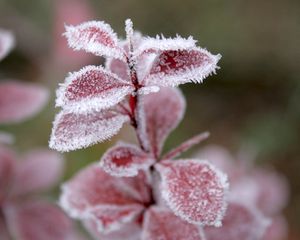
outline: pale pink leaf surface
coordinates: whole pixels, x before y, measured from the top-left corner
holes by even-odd
[[[29,152],[21,158],[16,167],[14,181],[12,186],[11,193],[13,196],[36,192],[40,191],[44,191],[52,187],[59,181],[63,171],[63,160],[61,156],[56,152],[46,149],[37,149]]]
[[[118,59],[112,58],[107,58],[106,61],[105,65],[106,69],[107,69],[118,76],[120,78],[129,82],[129,69],[127,64],[122,61]]]
[[[86,221],[85,220],[84,225],[87,230],[94,238],[94,239],[109,240],[142,240],[140,239],[141,233],[141,226],[135,221],[127,223],[121,226],[122,227],[118,230],[107,233],[99,232],[97,228],[97,224],[93,221]]]
[[[11,181],[13,180],[15,169],[16,161],[16,157],[13,151],[6,147],[0,144],[0,203],[6,198],[7,194],[10,189]]]
[[[213,55],[204,49],[198,48],[192,48],[194,49],[182,50],[170,50],[164,51],[158,55],[154,61],[149,74],[143,81],[147,85],[170,86],[177,86],[184,83],[193,82],[200,83],[205,78],[216,71],[218,62],[221,57],[220,55]]]
[[[103,141],[108,139],[118,133],[124,123],[130,119],[128,117],[115,112],[112,110],[104,110],[101,112],[95,112],[87,114],[82,114],[66,113],[63,111],[58,114],[53,124],[52,134],[50,140],[49,146],[52,148],[63,152],[78,149],[92,145]]]
[[[155,165],[162,178],[162,183],[161,187],[162,195],[174,214],[191,223],[202,225],[207,225],[220,226],[226,207],[226,201],[228,185],[227,176],[221,172],[212,165],[207,162],[193,159],[186,159],[182,160],[165,160]]]
[[[65,83],[61,85],[57,92],[56,106],[61,107],[71,112],[80,113],[89,112],[93,110],[98,111],[112,107],[124,99],[126,95],[130,94],[134,89],[131,83],[121,79],[115,74],[114,74],[100,66],[88,66],[77,72],[72,73],[66,78]]]
[[[100,165],[103,170],[109,174],[113,176],[122,177],[130,177],[138,175],[139,170],[146,170],[156,161],[135,145],[129,144],[121,143],[113,147],[108,150],[103,156],[100,161]]]
[[[96,221],[98,230],[104,232],[114,231],[120,228],[124,223],[132,221],[144,208],[141,202],[137,201],[134,196],[131,195],[131,192],[127,191],[131,186],[127,188],[122,178],[113,177],[104,172],[98,165],[91,165],[82,170],[74,177],[69,181],[63,185],[60,201],[61,206],[73,217],[83,220],[91,220]]]
[[[289,195],[289,190],[287,180],[282,176],[274,171],[268,170],[262,170],[264,169],[258,170],[258,169],[253,171],[251,177],[257,186],[258,190],[257,196],[256,203],[259,209],[267,215],[275,215],[281,212],[285,206],[287,206]]]
[[[102,56],[111,57],[123,60],[125,60],[125,54],[123,50],[119,45],[117,36],[109,25],[101,21],[89,21],[76,26],[66,26],[66,30],[65,35],[68,41],[69,46],[75,50],[84,50],[88,52],[92,53],[98,56]]]
[[[258,240],[262,239],[262,237],[270,221],[260,214],[260,213],[256,208],[252,207],[242,204],[234,202],[230,202],[224,218],[221,227],[205,227],[204,230],[207,240]]]
[[[155,157],[158,157],[160,154],[165,140],[172,130],[178,125],[182,118],[184,114],[186,105],[185,100],[182,94],[179,89],[173,88],[163,88],[157,93],[150,94],[145,96],[144,101],[145,118],[147,126],[146,127],[148,137],[152,151]]]
[[[49,96],[48,92],[45,88],[35,85],[12,81],[7,81],[0,84],[0,123],[13,123],[22,121],[27,119],[38,113],[45,105],[47,101]]]
[[[192,147],[198,144],[203,141],[209,137],[209,132],[205,132],[200,134],[199,134],[195,136],[184,142],[177,147],[173,149],[162,157],[162,159],[172,159],[178,156],[184,152],[188,150]]]
[[[158,36],[155,38],[147,37],[143,38],[143,40],[134,53],[135,58],[136,57],[140,57],[141,54],[150,53],[160,53],[166,51],[172,51],[187,50],[192,49],[196,47],[196,41],[190,36],[188,39],[178,36],[174,38],[167,38]]]
[[[173,212],[166,208],[156,207],[152,207],[146,211],[144,218],[142,237],[142,240],[185,240],[205,240],[201,237],[198,226],[189,223],[176,216]]]
[[[287,238],[288,234],[288,224],[286,219],[282,216],[276,216],[276,217],[272,219],[272,222],[268,227],[263,237],[263,240],[280,240],[289,239]]]
[[[72,231],[71,222],[67,216],[56,206],[52,204],[46,202],[38,201],[34,200],[16,204],[11,204],[5,207],[5,215],[7,223],[9,227],[10,233],[13,235],[14,239],[23,240],[47,240],[70,239],[68,238]]]
[[[11,50],[14,46],[15,44],[15,40],[13,34],[9,31],[2,29],[0,29],[0,61],[7,56],[7,55]]]

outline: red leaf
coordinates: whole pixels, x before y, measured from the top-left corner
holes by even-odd
[[[162,88],[158,93],[150,94],[144,97],[144,101],[145,119],[147,126],[147,132],[152,151],[155,157],[158,157],[160,154],[165,140],[172,130],[178,125],[182,118],[185,110],[185,100],[182,94],[178,89],[172,88]]]
[[[132,221],[144,208],[142,203],[138,202],[128,189],[133,189],[133,186],[128,185],[130,182],[124,182],[122,178],[113,177],[107,174],[97,165],[91,165],[84,169],[68,182],[63,185],[63,191],[60,200],[61,206],[73,217],[84,220],[90,219],[91,220],[96,221],[98,230],[102,232],[107,232],[119,229],[124,223]]]
[[[185,159],[183,160],[166,160],[156,164],[156,168],[161,175],[162,181],[161,189],[163,197],[169,206],[174,212],[178,216],[191,223],[202,225],[209,225],[220,226],[226,207],[226,196],[228,185],[227,176],[215,168],[207,162],[196,160]]]
[[[155,207],[151,207],[146,213],[144,219],[143,227],[142,240],[178,240],[182,239],[187,240],[205,240],[201,236],[199,228],[195,225],[189,223],[176,216],[169,210],[165,208]]]
[[[205,78],[212,73],[214,73],[217,68],[217,63],[221,56],[219,55],[213,55],[206,50],[199,48],[195,48],[187,50],[174,50],[164,51],[156,57],[154,61],[148,77],[144,81],[146,85],[171,86],[175,86],[193,81],[199,83]]]
[[[9,53],[14,46],[15,45],[15,41],[14,37],[11,32],[1,29],[0,30],[0,61],[5,57],[6,57],[8,53]]]
[[[127,64],[122,61],[118,59],[110,58],[109,57],[106,61],[106,65],[105,63],[107,69],[118,76],[120,78],[124,80],[129,81],[129,69]]]
[[[63,166],[63,160],[61,156],[55,152],[50,150],[44,149],[29,151],[21,160],[16,167],[14,182],[11,190],[11,194],[15,196],[16,195],[26,194],[29,193],[46,190],[54,186],[59,180],[62,174]]]
[[[154,165],[155,160],[149,156],[149,155],[142,151],[136,146],[131,144],[127,144],[121,143],[109,149],[103,156],[100,162],[100,165],[104,171],[113,176],[122,177],[129,177],[138,175],[139,170],[147,170],[153,163]]]
[[[5,215],[8,226],[10,231],[15,239],[22,240],[48,240],[69,239],[69,237],[72,232],[71,222],[59,208],[52,204],[46,202],[36,201],[30,201],[17,205],[10,205],[5,207]]]
[[[45,89],[36,85],[21,83],[11,81],[9,82],[4,82],[0,84],[0,123],[10,123],[19,122],[27,119],[31,117],[37,113],[43,108],[46,103],[48,99],[48,91]]]
[[[99,56],[103,56],[117,58],[125,61],[125,54],[123,50],[119,45],[117,36],[109,25],[101,21],[91,21],[75,26],[67,26],[66,29],[65,35],[68,41],[69,46],[75,50],[84,50]]]
[[[222,222],[222,227],[207,227],[204,229],[207,239],[212,240],[260,240],[262,237],[270,221],[267,220],[254,208],[238,203],[231,202],[228,206],[225,217]]]
[[[268,227],[264,235],[263,240],[279,240],[288,239],[288,224],[286,219],[282,216],[276,216],[276,217],[272,219],[272,223]]]
[[[124,99],[126,95],[130,94],[135,89],[130,83],[121,79],[116,75],[106,70],[100,66],[88,66],[79,71],[71,74],[66,78],[65,83],[58,88],[57,95],[56,106],[60,106],[69,111],[79,113],[89,112],[93,110],[100,111],[100,110],[109,108],[115,105]]]
[[[101,112],[95,112],[87,114],[82,114],[66,113],[63,111],[57,115],[53,125],[52,133],[49,145],[50,147],[59,151],[68,151],[83,148],[103,141],[108,139],[118,133],[124,123],[129,120],[128,116],[125,116],[117,113],[112,110],[106,110]]]

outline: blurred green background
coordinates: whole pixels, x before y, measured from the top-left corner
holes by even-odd
[[[221,0],[153,0],[149,1],[133,0],[95,0],[91,1],[69,0],[0,0],[0,27],[12,30],[16,34],[17,45],[14,51],[0,64],[0,79],[18,79],[22,81],[34,82],[46,85],[51,89],[52,99],[45,110],[35,118],[20,125],[6,126],[2,128],[16,135],[16,148],[22,151],[37,146],[47,146],[55,111],[54,104],[55,89],[69,71],[74,71],[87,64],[100,64],[104,60],[77,53],[69,56],[65,39],[61,36],[64,24],[77,23],[84,20],[99,19],[110,23],[117,33],[124,37],[124,19],[132,18],[136,28],[145,34],[152,36],[162,32],[165,36],[173,36],[177,33],[186,37],[191,35],[199,41],[199,45],[223,56],[219,64],[218,74],[210,77],[201,85],[189,84],[182,87],[187,99],[188,106],[185,119],[167,142],[167,149],[196,133],[207,130],[211,131],[211,137],[205,144],[211,143],[224,145],[235,153],[242,148],[251,148],[257,152],[257,164],[270,165],[286,176],[290,183],[291,197],[289,205],[285,212],[290,226],[290,239],[300,239],[300,130],[300,18],[300,0],[254,0],[250,1],[236,0],[227,1]],[[66,179],[87,163],[98,160],[103,152],[113,142],[107,142],[87,149],[65,154],[67,160]],[[126,129],[117,137],[131,139],[130,129]]]

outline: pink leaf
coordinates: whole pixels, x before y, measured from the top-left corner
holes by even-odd
[[[100,66],[88,66],[79,71],[71,74],[66,79],[64,84],[58,89],[57,94],[56,106],[60,106],[69,111],[79,113],[89,112],[93,110],[100,111],[100,110],[109,108],[115,105],[124,99],[126,95],[130,94],[135,88],[128,82],[119,78],[118,76],[106,70]]]
[[[101,21],[91,21],[75,26],[67,26],[66,29],[65,35],[68,41],[69,46],[75,50],[84,50],[88,52],[92,53],[98,56],[105,56],[110,57],[117,58],[121,60],[125,60],[125,56],[124,52],[120,46],[119,47],[117,36],[109,25]]]
[[[27,119],[31,117],[40,111],[45,105],[48,99],[48,91],[44,88],[35,85],[15,82],[13,81],[6,82],[0,83],[0,123],[13,123],[22,121]]]
[[[190,37],[186,39],[179,36],[175,38],[166,38],[162,36],[162,37],[157,36],[156,38],[150,38],[152,37],[144,38],[143,40],[137,49],[134,53],[135,56],[138,57],[142,54],[147,53],[160,53],[166,51],[171,51],[188,50],[196,47],[196,42],[190,35]]]
[[[131,144],[127,144],[121,143],[109,149],[103,156],[100,162],[100,165],[104,171],[113,176],[122,177],[130,177],[138,175],[139,170],[147,170],[153,163],[154,165],[155,160],[149,156],[149,155],[142,151],[136,146]]]
[[[113,231],[109,233],[104,234],[104,233],[98,231],[97,226],[97,224],[93,221],[86,221],[84,225],[88,231],[94,238],[94,239],[109,240],[140,240],[141,230],[141,226],[136,222],[130,222],[123,225],[119,230]]]
[[[206,132],[199,134],[184,142],[177,147],[173,149],[162,157],[162,159],[172,159],[178,156],[184,152],[188,150],[195,145],[196,145],[203,141],[209,137],[209,132]]]
[[[251,175],[251,177],[257,186],[257,190],[258,188],[256,203],[258,207],[264,214],[268,215],[272,215],[277,214],[282,211],[285,206],[287,206],[289,195],[289,190],[287,181],[284,177],[273,171],[269,170],[255,170]]]
[[[182,118],[185,110],[185,100],[182,94],[178,89],[170,88],[163,88],[157,93],[147,95],[144,99],[144,103],[145,115],[147,127],[147,132],[152,151],[155,157],[158,157],[160,154],[165,140],[172,130],[178,125]]]
[[[178,239],[178,240],[182,239],[187,240],[205,240],[201,237],[199,228],[195,225],[189,223],[176,216],[169,210],[165,208],[155,207],[151,207],[146,213],[144,219],[143,227],[142,240],[173,240]]]
[[[53,151],[45,149],[38,149],[27,153],[21,160],[16,167],[14,182],[11,190],[11,194],[16,195],[26,194],[28,193],[46,190],[54,186],[59,180],[62,174],[63,166],[63,160],[61,156],[57,153]]]
[[[171,86],[175,86],[193,81],[199,83],[205,78],[212,73],[214,73],[217,68],[217,63],[221,57],[220,55],[213,55],[204,49],[198,48],[195,48],[187,50],[174,50],[164,51],[156,57],[153,64],[148,77],[144,81],[146,85]]]
[[[110,58],[109,57],[106,61],[106,65],[105,63],[107,69],[118,76],[120,78],[124,80],[129,81],[129,69],[127,64],[122,61],[118,59]]]
[[[14,37],[11,32],[1,29],[0,30],[0,61],[5,57],[6,57],[8,53],[9,53],[14,46],[15,45],[15,41]]]
[[[11,240],[10,233],[8,231],[5,219],[1,216],[0,219],[0,232],[1,240]]]
[[[214,228],[216,227],[207,227],[204,229],[207,239],[212,240],[260,240],[262,237],[269,223],[269,221],[263,217],[257,209],[234,202],[231,202],[228,206],[225,217],[222,222],[222,227]]]
[[[91,165],[84,169],[68,182],[63,185],[61,198],[60,199],[60,204],[72,217],[84,220],[88,219],[96,221],[98,230],[102,232],[107,232],[119,229],[124,223],[132,221],[138,214],[140,214],[144,207],[135,198],[131,193],[127,191],[131,186],[126,187],[126,183],[124,183],[122,178],[116,178],[111,176],[106,173],[97,165]]]
[[[21,204],[15,205],[10,204],[10,205],[5,207],[5,215],[9,229],[15,239],[22,240],[47,240],[70,239],[68,238],[72,231],[71,225],[70,221],[60,209],[54,205],[49,203],[35,200],[36,201],[29,201]]]
[[[100,112],[95,112],[88,114],[82,114],[66,113],[63,111],[57,115],[53,125],[52,133],[49,145],[52,148],[62,152],[83,148],[101,142],[108,139],[118,133],[124,123],[130,119],[128,117],[117,113],[111,110],[107,110]]]
[[[183,160],[166,160],[156,164],[156,168],[159,172],[161,174],[162,182],[161,188],[163,197],[169,206],[174,212],[174,214],[191,223],[202,225],[209,225],[220,226],[226,207],[226,195],[228,187],[227,176],[218,170],[214,168],[214,166],[205,161],[185,159]]]
[[[14,176],[15,167],[16,163],[16,157],[13,151],[8,148],[3,146],[0,143],[0,202],[1,202],[6,198],[7,194],[10,189],[9,187]]]

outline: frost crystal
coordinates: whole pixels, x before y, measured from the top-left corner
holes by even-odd
[[[162,179],[162,185],[161,189],[163,197],[167,203],[177,216],[179,216],[191,223],[202,225],[207,225],[220,226],[226,207],[225,200],[228,184],[226,176],[207,162],[196,160],[185,159],[173,161],[171,160],[165,160],[155,166],[161,175]]]

